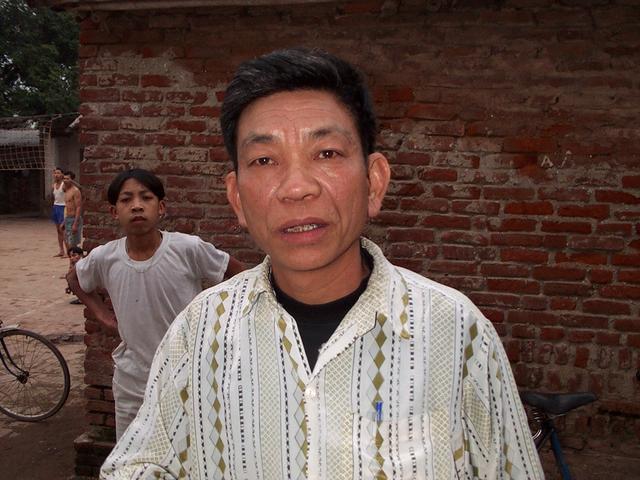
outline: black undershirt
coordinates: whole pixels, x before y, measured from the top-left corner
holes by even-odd
[[[277,286],[272,277],[272,282],[277,300],[283,307],[296,321],[301,338],[311,370],[314,368],[321,346],[328,341],[344,317],[357,301],[361,294],[366,290],[370,274],[369,273],[361,282],[356,290],[344,297],[328,303],[315,305],[304,304],[287,295]],[[368,265],[370,273],[373,268],[373,260],[368,252],[361,250],[364,260]]]

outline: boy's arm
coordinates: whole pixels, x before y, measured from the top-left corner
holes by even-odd
[[[75,205],[74,220],[72,228],[73,233],[77,233],[79,219],[82,213],[82,197],[81,193],[78,188],[74,194],[75,200]]]
[[[80,286],[76,271],[75,266],[71,266],[66,276],[67,281],[70,289],[80,300],[94,315],[98,321],[104,325],[111,333],[118,333],[117,321],[114,313],[109,309],[107,307],[100,296],[95,291],[87,293]]]
[[[226,279],[230,278],[239,273],[247,268],[244,264],[230,255],[228,264],[224,276],[225,280]]]

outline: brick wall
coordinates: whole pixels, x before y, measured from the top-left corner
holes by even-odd
[[[108,215],[105,187],[116,172],[133,165],[152,169],[166,181],[169,208],[166,228],[198,234],[252,264],[260,259],[249,238],[239,230],[225,197],[223,175],[229,168],[217,120],[225,85],[240,61],[275,48],[297,45],[324,47],[362,67],[372,88],[381,125],[380,146],[392,162],[393,179],[381,216],[371,224],[368,234],[382,246],[392,261],[466,292],[481,308],[501,333],[521,388],[557,391],[594,390],[601,401],[567,418],[563,441],[575,447],[615,451],[624,455],[640,456],[640,382],[635,378],[640,365],[640,141],[640,7],[632,0],[554,3],[550,1],[508,0],[484,7],[466,6],[467,2],[380,1],[267,8],[226,8],[96,13],[81,20],[81,141],[86,147],[80,180],[86,189],[85,230],[89,247],[115,238],[117,229]],[[108,354],[114,343],[88,321],[86,373],[89,416],[97,431],[111,425]]]

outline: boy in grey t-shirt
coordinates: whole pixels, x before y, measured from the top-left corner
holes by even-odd
[[[88,256],[77,263],[67,276],[70,288],[106,328],[118,332],[122,341],[112,354],[115,364],[113,383],[116,417],[116,434],[119,438],[136,414],[142,402],[150,366],[156,349],[168,327],[177,315],[202,289],[203,279],[217,283],[243,270],[243,264],[196,236],[158,230],[158,224],[165,212],[164,188],[159,178],[144,169],[133,169],[120,173],[109,186],[108,197],[113,217],[117,220],[127,236],[95,248]],[[110,311],[95,291],[103,287],[109,294],[114,311]]]

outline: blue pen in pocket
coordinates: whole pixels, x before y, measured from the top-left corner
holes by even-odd
[[[378,423],[382,422],[382,412],[383,402],[381,401],[377,401],[376,404],[375,409],[376,407],[376,422]]]

